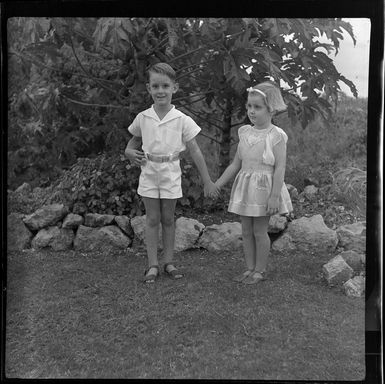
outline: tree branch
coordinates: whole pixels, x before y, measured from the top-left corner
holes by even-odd
[[[201,116],[196,112],[187,107],[187,104],[181,104],[181,106],[187,110],[187,111],[193,115],[198,118],[202,118],[202,116]],[[209,121],[210,125],[211,125],[219,129],[220,130],[222,130],[222,126],[219,125],[214,123],[211,121]]]
[[[81,102],[76,100],[74,100],[63,94],[60,94],[60,97],[63,97],[73,103],[85,106],[92,107],[102,107],[111,108],[124,109],[128,109],[131,107],[127,106],[110,105],[102,104],[97,104]]]
[[[206,91],[208,92],[204,92],[191,95],[183,96],[173,99],[174,103],[176,101],[184,100],[188,98],[204,95],[211,94],[209,93],[213,93],[213,91]]]
[[[96,82],[98,85],[114,94],[121,103],[122,99],[120,95],[114,90],[104,85],[98,80],[91,75],[84,67],[80,61],[76,53],[73,42],[71,34],[73,34],[72,24],[70,27],[71,31],[69,35],[70,42],[73,54],[82,71],[88,76],[88,78]],[[126,99],[128,98],[122,98],[124,99],[122,100]]]
[[[69,74],[75,76],[83,77],[85,78],[89,78],[89,76],[81,73],[77,73],[70,71],[65,70],[51,66],[45,64],[38,60],[34,58],[32,58],[26,55],[23,55],[15,51],[9,51],[9,54],[13,54],[21,58],[29,61],[35,64],[53,71]],[[113,84],[117,84],[115,81],[103,79],[98,79],[101,81],[108,82]]]

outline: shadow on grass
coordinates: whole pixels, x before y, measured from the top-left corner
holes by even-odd
[[[84,254],[72,251],[66,252],[33,251],[8,254],[7,320],[6,329],[6,377],[11,378],[139,378],[317,380],[361,380],[365,377],[364,356],[364,300],[346,297],[337,289],[329,289],[322,280],[320,273],[321,260],[303,255],[271,255],[267,280],[255,286],[248,286],[230,281],[232,277],[244,269],[242,253],[211,253],[201,250],[189,250],[176,255],[187,277],[175,282],[162,274],[153,286],[144,285],[141,280],[146,263],[143,254],[132,252]]]

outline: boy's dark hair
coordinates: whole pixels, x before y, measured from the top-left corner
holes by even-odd
[[[172,67],[169,64],[160,62],[153,65],[148,69],[148,78],[151,72],[154,73],[162,74],[167,76],[173,81],[175,81],[176,77],[176,73]]]

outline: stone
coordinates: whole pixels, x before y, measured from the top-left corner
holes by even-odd
[[[115,222],[124,233],[131,238],[135,237],[134,236],[134,232],[131,225],[129,217],[125,215],[121,215],[119,216],[115,216]]]
[[[354,270],[355,274],[359,273],[364,269],[365,265],[365,255],[357,252],[353,250],[349,250],[340,253],[341,256],[350,267]]]
[[[178,252],[179,251],[183,251],[192,248],[197,247],[197,241],[199,237],[205,226],[197,220],[183,217],[181,217],[176,220],[175,227],[175,241],[174,250]]]
[[[85,216],[84,225],[90,227],[102,227],[107,226],[113,223],[115,216],[113,215],[104,214],[92,213],[87,213]]]
[[[198,241],[198,246],[206,249],[209,251],[221,251],[225,250],[228,251],[237,250],[242,247],[242,228],[240,223],[236,222],[226,222],[221,224],[214,224],[210,226],[205,227],[201,236]]]
[[[71,213],[69,213],[65,218],[63,221],[62,228],[71,229],[76,229],[84,222],[84,218],[81,216],[77,214]]]
[[[285,250],[288,245],[292,249],[296,249],[302,252],[313,252],[321,257],[332,254],[336,248],[338,241],[337,235],[335,231],[327,227],[324,222],[322,216],[318,214],[310,217],[304,217],[294,220],[288,224],[285,234],[288,236],[278,238],[273,244],[273,249],[280,250]]]
[[[204,225],[194,219],[184,218],[186,217],[181,217],[176,220],[175,225],[175,239],[174,250],[179,252],[188,249],[193,248],[198,246],[197,241],[200,235],[204,228]],[[137,216],[131,219],[131,226],[136,236],[140,241],[145,242],[145,231],[146,215],[141,216]],[[158,248],[162,250],[162,227],[160,223],[158,237],[159,235]]]
[[[42,228],[54,225],[64,217],[68,212],[68,208],[62,204],[50,204],[52,205],[47,205],[40,208],[33,213],[27,216],[23,219],[24,223],[30,230],[35,231],[42,229]]]
[[[288,233],[283,233],[279,238],[272,243],[272,250],[284,253],[288,251],[294,251],[296,248],[294,241]]]
[[[343,284],[343,289],[345,293],[347,296],[356,297],[361,297],[364,295],[365,291],[365,277],[361,276],[356,276],[351,279],[347,281]]]
[[[24,214],[12,213],[7,217],[7,251],[16,251],[25,249],[30,247],[33,235],[26,226],[23,221]]]
[[[318,188],[313,185],[309,185],[305,187],[303,191],[303,194],[306,199],[311,201],[315,199],[318,191]]]
[[[88,252],[99,251],[101,252],[115,250],[126,249],[131,245],[131,241],[117,226],[113,225],[102,227],[89,227],[82,225],[80,225],[77,231],[74,241],[74,249],[80,251]]]
[[[145,233],[146,219],[146,215],[141,215],[143,216],[137,216],[132,218],[131,221],[131,226],[133,230],[135,235],[140,241],[144,241],[145,239]],[[159,230],[159,238],[161,238],[161,227]]]
[[[348,280],[353,276],[353,270],[345,261],[340,255],[337,255],[324,265],[323,266],[323,276],[327,281],[329,286],[334,286],[341,285]]]
[[[84,215],[87,211],[87,207],[84,203],[80,202],[75,202],[73,206],[72,211],[74,214]]]
[[[18,187],[15,191],[15,193],[27,195],[31,194],[32,190],[32,189],[31,185],[25,182],[23,184]]]
[[[288,190],[291,200],[297,200],[299,196],[299,193],[297,189],[293,185],[285,183]]]
[[[336,229],[339,241],[338,245],[346,250],[354,250],[361,253],[365,253],[366,249],[366,221],[362,221],[351,224],[341,226]]]
[[[286,216],[278,214],[277,214],[270,216],[268,228],[268,233],[279,233],[285,230],[286,229],[288,220]]]
[[[74,239],[74,234],[73,230],[69,229],[58,228],[57,226],[50,226],[40,230],[32,240],[32,248],[39,249],[48,247],[56,251],[62,251],[67,250],[72,248],[72,244]]]

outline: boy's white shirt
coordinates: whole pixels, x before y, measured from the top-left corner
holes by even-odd
[[[161,121],[155,111],[153,106],[146,110],[139,113],[128,128],[128,130],[131,134],[142,138],[142,148],[143,152],[158,155],[169,155],[178,152],[183,152],[186,148],[185,143],[194,138],[202,129],[197,125],[193,119],[177,109],[173,104],[171,109]]]

